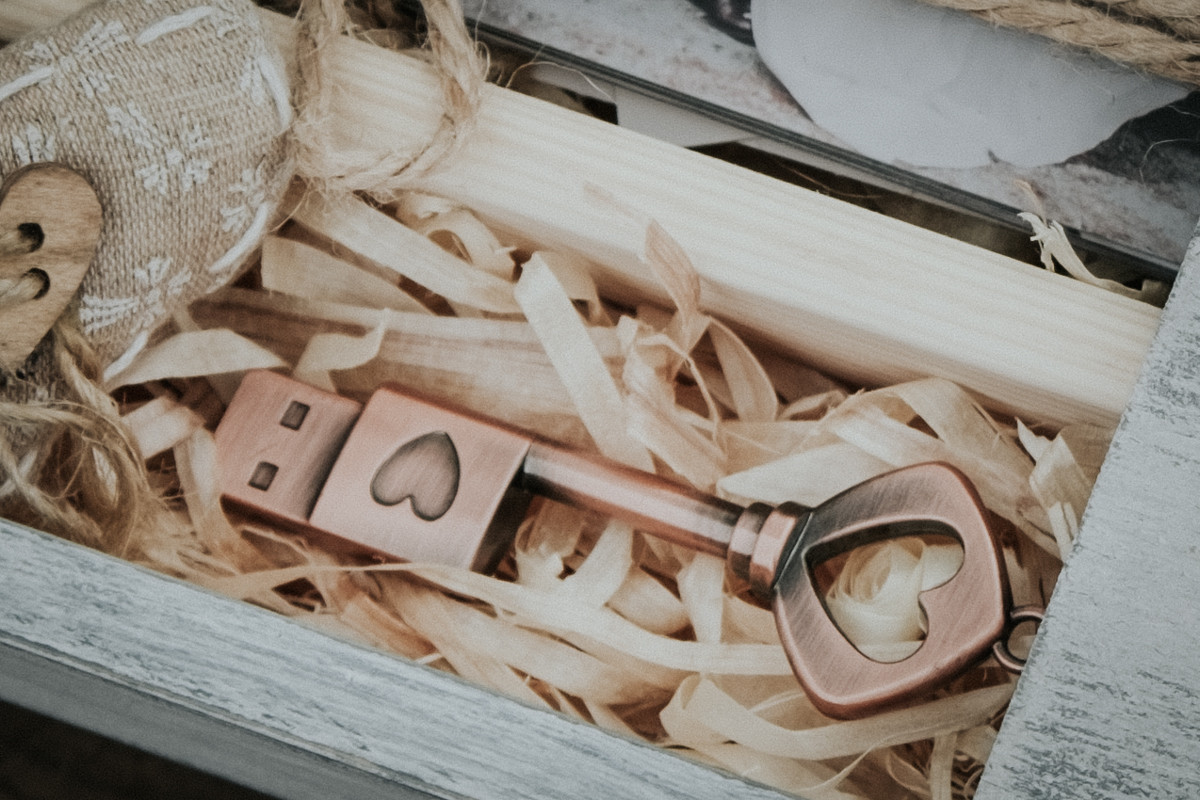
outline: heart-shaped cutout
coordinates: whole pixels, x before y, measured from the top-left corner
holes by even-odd
[[[794,550],[778,569],[774,586],[774,612],[781,639],[796,674],[816,706],[830,716],[846,718],[871,713],[924,696],[988,654],[1005,629],[1010,596],[1001,554],[980,498],[964,475],[949,465],[928,462],[886,473],[837,495],[809,512]],[[962,549],[962,567],[941,585],[921,591],[920,603],[928,617],[928,631],[923,643],[909,656],[887,664],[867,657],[846,638],[829,614],[818,588],[815,567],[860,547],[913,534],[950,536]]]
[[[81,175],[58,164],[46,163],[23,168],[11,174],[0,189],[0,367],[9,372],[18,369],[70,304],[93,259],[100,235],[103,214],[96,193]]]
[[[413,513],[422,520],[433,521],[442,517],[451,507],[458,492],[460,477],[460,465],[458,453],[450,436],[442,430],[422,435],[403,444],[379,467],[372,479],[370,489],[372,498],[382,506],[394,506],[410,500]]]
[[[886,539],[862,546],[810,567],[826,612],[843,635],[859,652],[877,662],[892,663],[908,658],[921,647],[928,629],[928,618],[920,598],[921,594],[944,584],[955,576],[962,566],[963,548],[955,537],[939,533],[915,534]]]

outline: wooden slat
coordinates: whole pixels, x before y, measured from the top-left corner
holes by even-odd
[[[693,153],[501,88],[488,87],[476,136],[422,185],[473,208],[499,226],[542,244],[582,253],[593,261],[610,294],[622,297],[660,295],[639,260],[647,217],[657,219],[685,248],[704,278],[704,305],[749,333],[848,379],[872,385],[928,374],[950,378],[1032,422],[1088,421],[1114,425],[1124,407],[1158,320],[1157,310],[816,193]],[[428,65],[411,58],[347,39],[335,50],[336,118],[343,122],[344,147],[374,152],[383,146],[410,148],[428,136],[440,119],[439,90]],[[0,37],[26,30],[35,0],[9,0],[0,7]],[[272,35],[286,47],[293,27],[287,19],[263,12]]]
[[[1154,309],[798,187],[793,186],[497,88],[488,93],[477,136],[425,184],[528,238],[583,253],[597,263],[611,290],[653,295],[655,288],[638,261],[645,228],[598,195],[609,195],[638,213],[657,219],[684,247],[705,279],[704,305],[759,337],[848,378],[877,384],[931,373],[952,379],[1036,421],[1089,420],[1113,425],[1124,406],[1159,316]],[[389,132],[429,130],[436,118],[437,91],[423,67],[411,60],[364,45],[345,43],[336,78],[345,91],[337,110],[366,142],[388,141]]]

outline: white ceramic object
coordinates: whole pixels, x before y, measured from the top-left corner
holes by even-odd
[[[886,162],[939,167],[977,167],[998,160],[1021,166],[1057,163],[1093,147],[1113,133],[1123,122],[1186,96],[1187,86],[1137,72],[1097,55],[1059,45],[1043,37],[995,27],[966,13],[933,7],[914,0],[754,0],[753,33],[763,61],[817,124],[865,155]]]

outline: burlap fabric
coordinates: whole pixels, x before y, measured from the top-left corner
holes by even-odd
[[[54,160],[82,173],[95,188],[104,213],[98,250],[72,305],[19,369],[0,375],[0,515],[120,554],[136,549],[139,537],[158,528],[158,505],[137,452],[119,420],[116,404],[101,388],[101,376],[116,371],[145,346],[156,329],[194,299],[231,281],[267,232],[293,171],[291,145],[292,101],[281,60],[271,51],[249,0],[109,0],[93,6],[55,28],[13,42],[0,51],[0,179],[24,165]]]
[[[32,162],[55,161],[77,170],[91,180],[104,210],[104,225],[96,257],[83,282],[74,314],[105,365],[140,347],[158,324],[197,297],[228,282],[262,238],[291,173],[286,136],[292,116],[287,79],[277,55],[271,52],[248,0],[108,0],[48,31],[35,33],[0,50],[0,176]]]

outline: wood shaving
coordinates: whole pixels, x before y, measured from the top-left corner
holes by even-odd
[[[308,202],[263,250],[258,286],[229,288],[197,303],[168,336],[151,344],[111,385],[141,384],[124,407],[124,419],[162,482],[174,484],[176,525],[144,550],[150,566],[548,708],[691,754],[696,758],[809,797],[959,797],[969,792],[971,771],[986,757],[1013,682],[993,664],[982,664],[928,703],[851,722],[827,720],[811,705],[790,671],[769,612],[746,601],[728,581],[722,561],[645,537],[628,526],[547,502],[536,501],[495,577],[429,564],[386,564],[326,551],[318,544],[221,512],[209,407],[226,399],[240,372],[267,365],[360,399],[390,379],[644,468],[653,468],[735,500],[815,504],[861,480],[902,465],[934,458],[966,471],[992,511],[1007,521],[1002,537],[1016,600],[1044,603],[1067,551],[1107,442],[1107,432],[1086,428],[1042,432],[988,412],[958,386],[936,377],[867,391],[845,386],[742,340],[725,323],[699,311],[703,287],[681,243],[651,221],[642,258],[675,307],[611,306],[578,256],[510,247],[468,210],[416,193],[383,208],[362,201]],[[925,626],[916,595],[957,570],[958,545],[902,540],[847,559],[827,602],[845,630],[865,632],[858,647],[894,657],[919,647]]]

